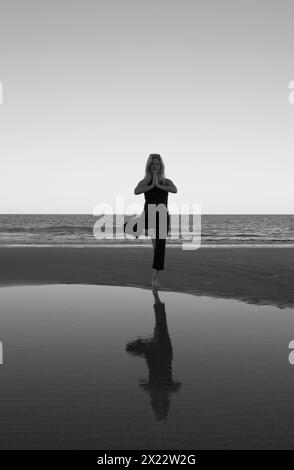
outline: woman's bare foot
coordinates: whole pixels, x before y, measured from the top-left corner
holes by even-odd
[[[152,286],[156,288],[160,287],[159,286],[158,280],[159,270],[153,269],[152,282]]]

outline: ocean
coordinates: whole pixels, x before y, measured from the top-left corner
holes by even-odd
[[[123,234],[119,235],[117,216],[107,216],[108,228],[104,234],[104,238],[98,239],[94,236],[94,226],[100,218],[91,214],[0,214],[0,246],[8,247],[15,246],[78,246],[82,247],[95,246],[138,246],[151,245],[151,239],[143,236],[138,239]],[[185,222],[187,218],[171,214],[171,231],[167,241],[167,245],[180,246],[184,241],[188,242],[187,237],[201,233],[201,247],[214,247],[223,246],[228,247],[241,246],[264,247],[271,246],[294,247],[294,215],[277,215],[243,214],[239,215],[227,214],[201,214],[201,226],[195,227],[193,232],[193,219],[191,215],[185,229]],[[178,226],[182,227],[179,235],[175,235],[174,229]],[[134,216],[126,215],[124,220],[127,220]]]

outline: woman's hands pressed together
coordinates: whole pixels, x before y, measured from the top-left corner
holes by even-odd
[[[159,187],[159,185],[157,173],[153,173],[153,182],[154,186],[152,187]]]
[[[157,172],[153,172],[153,178],[152,187],[156,187],[161,188],[163,184],[162,185],[162,180],[160,183],[158,179],[158,174]]]
[[[158,179],[158,175],[157,171],[152,171],[152,182],[148,185],[144,184],[144,180],[140,181],[134,191],[134,194],[138,195],[142,193],[144,193],[155,187],[159,187],[158,188],[168,192],[177,193],[177,189],[176,187],[171,180],[166,179],[165,183],[164,185],[161,179],[160,183]]]

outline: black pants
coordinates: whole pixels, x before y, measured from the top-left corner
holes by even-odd
[[[153,263],[152,268],[158,270],[164,270],[165,257],[166,245],[166,238],[159,238],[160,233],[159,232],[159,214],[157,211],[156,216],[156,237],[154,238],[155,242],[154,250]],[[166,237],[167,237],[170,229],[170,215],[168,211],[166,211],[167,217]],[[145,210],[145,229],[149,228],[148,227],[148,217],[147,210]]]
[[[160,233],[159,232],[159,214],[160,213],[156,212],[156,231],[154,240],[155,240],[154,254],[153,259],[153,263],[152,268],[158,270],[164,270],[165,255],[166,245],[166,238],[159,238]],[[147,231],[148,229],[148,210],[145,205],[144,211],[141,216],[145,218],[145,235],[148,235]],[[168,236],[170,229],[170,215],[167,210],[167,228],[166,235]],[[134,231],[138,230],[137,229],[137,224],[134,225]],[[124,225],[124,230],[125,228],[126,222]],[[138,238],[138,236],[135,237]]]

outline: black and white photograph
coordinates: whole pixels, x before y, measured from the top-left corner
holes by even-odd
[[[0,450],[94,451],[95,465],[136,466],[130,451],[146,455],[146,464],[155,464],[154,455],[167,458],[156,463],[195,465],[202,451],[294,450],[294,61],[294,2],[283,0],[0,0]]]

